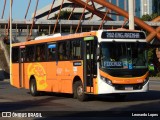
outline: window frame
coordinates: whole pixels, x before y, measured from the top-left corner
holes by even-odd
[[[20,55],[19,57],[20,53],[20,52],[19,48],[20,50],[19,46],[15,46],[17,47],[12,47],[12,63],[19,63],[19,59]],[[18,51],[18,55],[15,56],[17,56],[17,60],[15,61],[13,61],[13,49],[17,49]]]

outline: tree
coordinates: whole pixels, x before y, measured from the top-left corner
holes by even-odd
[[[64,20],[68,19],[71,13],[71,11],[63,10],[60,12],[60,16],[59,19],[64,19]],[[77,19],[74,14],[75,13],[73,13],[70,19],[71,20],[77,20]],[[58,14],[54,14],[56,15],[51,19],[57,19],[59,13]]]
[[[158,13],[152,13],[151,15],[147,14],[142,16],[141,20],[146,21],[150,21],[156,18],[157,16],[158,18]]]
[[[151,21],[152,19],[150,15],[148,14],[144,15],[143,15],[141,19],[141,20],[146,21]]]
[[[153,13],[152,15],[151,13],[151,18],[152,20],[159,16],[158,13]]]

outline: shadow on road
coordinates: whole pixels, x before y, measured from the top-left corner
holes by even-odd
[[[27,100],[16,102],[1,102],[0,104],[1,108],[0,106],[0,111],[20,111],[26,109],[28,109],[32,111],[32,108],[38,106],[36,107],[43,106],[65,106],[65,105],[58,103],[50,102],[56,99],[57,99],[59,98],[52,97],[48,97],[48,98],[37,100]],[[54,107],[53,110],[55,109]],[[59,99],[61,99],[60,97]]]
[[[160,91],[152,90],[148,91],[150,92],[145,93],[141,93],[129,94],[125,101],[120,101],[123,102],[133,102],[133,105],[129,105],[126,107],[115,107],[111,109],[107,109],[102,111],[77,111],[78,112],[72,111],[57,111],[56,106],[68,107],[67,106],[66,104],[54,102],[54,100],[66,99],[67,98],[72,98],[72,95],[66,94],[57,94],[48,92],[44,92],[39,96],[34,99],[31,96],[31,100],[23,100],[16,102],[0,102],[0,111],[15,111],[13,112],[19,111],[30,110],[31,113],[32,109],[34,112],[35,107],[45,106],[53,106],[53,111],[48,111],[40,109],[39,111],[42,112],[42,116],[46,117],[44,119],[55,117],[102,117],[111,117],[115,116],[117,117],[122,116],[120,117],[132,116],[130,115],[134,112],[142,113],[147,112],[159,113],[159,117],[160,115],[160,106],[159,108],[160,102]],[[105,104],[114,104],[114,102],[120,102],[111,97],[106,95],[104,96],[95,96],[91,98],[88,102],[100,101],[105,102],[107,103]],[[9,88],[5,87],[5,86],[10,83],[3,82],[4,88],[0,88],[2,89],[6,89],[7,90]],[[21,93],[23,94],[22,98],[23,97],[26,90],[21,92],[21,90],[16,90],[19,91],[15,94],[19,94]],[[140,101],[141,103],[138,104],[134,105],[134,101],[135,103],[136,101]],[[2,95],[3,99],[5,99]],[[27,96],[29,96],[28,93]],[[96,108],[96,103],[95,106]]]
[[[114,117],[118,119],[120,118],[118,117],[132,117],[133,114],[147,114],[148,119],[150,120],[152,117],[153,119],[152,114],[155,114],[155,118],[156,117],[159,119],[160,111],[160,106],[159,108],[160,101],[156,101],[158,102],[142,103],[144,104],[133,105],[126,107],[116,107],[108,110],[100,111],[69,111],[58,111],[42,112],[43,118],[41,118],[46,120],[46,119],[60,118],[64,119],[65,117],[69,119],[74,119],[74,117],[79,117],[81,119],[90,117],[94,119],[95,118],[102,119],[106,117],[110,119],[109,117]],[[157,114],[159,116],[156,116]],[[145,117],[142,118],[145,119]],[[96,105],[95,106],[96,108]]]
[[[103,95],[95,96],[91,96],[90,101],[96,101],[111,102],[128,102],[141,101],[156,100],[160,100],[160,91],[156,90],[158,91],[154,90],[150,90],[149,92],[141,93],[129,93],[124,100],[121,100],[115,99],[114,95]]]

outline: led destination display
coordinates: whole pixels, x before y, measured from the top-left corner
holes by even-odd
[[[124,31],[126,32],[122,31],[124,32],[118,31],[105,31],[103,32],[102,33],[102,38],[105,39],[145,39],[145,34],[142,32],[132,32]]]

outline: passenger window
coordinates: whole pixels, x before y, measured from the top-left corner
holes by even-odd
[[[35,47],[33,46],[26,46],[26,55],[25,59],[26,57],[25,61],[27,62],[31,62],[35,61]]]
[[[46,59],[45,54],[45,44],[38,44],[40,45],[36,45],[36,61],[45,61],[45,57]]]
[[[76,40],[72,41],[72,51],[71,49],[72,53],[72,58],[75,59],[81,59],[82,58],[81,55],[81,41],[79,40]]]
[[[70,60],[71,58],[71,53],[70,49],[71,51],[70,46],[70,41],[66,41],[64,42],[60,42],[58,45],[58,59],[61,60]]]
[[[56,44],[54,43],[52,44],[48,44],[47,46],[47,50],[48,58],[47,56],[48,60],[49,61],[56,60]]]
[[[12,61],[13,63],[17,63],[19,60],[19,48],[17,47],[13,48],[12,49]]]
[[[65,47],[64,43],[59,43],[58,50],[58,58],[59,60],[63,60],[64,58],[64,45]]]

